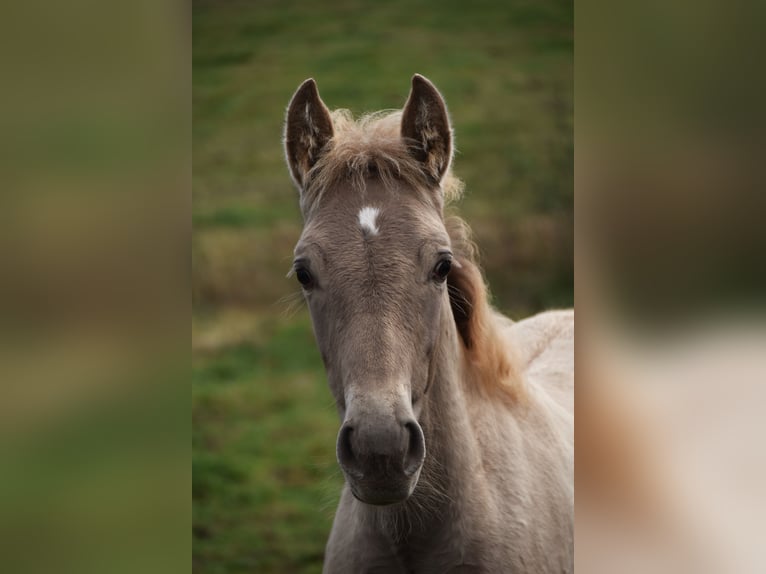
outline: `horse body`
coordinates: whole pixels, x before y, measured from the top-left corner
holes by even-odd
[[[327,547],[325,573],[396,572],[572,572],[573,561],[573,313],[551,311],[514,324],[488,305],[486,289],[464,223],[443,216],[443,206],[459,189],[449,169],[452,156],[451,129],[442,97],[429,81],[417,75],[403,112],[354,121],[344,112],[329,113],[310,79],[296,92],[288,110],[285,144],[290,171],[299,189],[305,223],[293,269],[304,289],[319,346],[342,423],[337,445],[338,459],[346,480]]]
[[[571,406],[556,397],[572,397],[573,363],[573,314],[569,312],[545,313],[505,327],[505,333],[511,342],[523,337],[519,357],[527,367],[528,403],[509,408],[504,403],[471,392],[462,382],[459,362],[449,358],[460,357],[456,332],[445,337],[434,387],[421,419],[429,450],[418,487],[408,501],[392,507],[370,506],[359,501],[344,487],[327,550],[325,572],[435,573],[460,572],[573,572],[573,430]]]

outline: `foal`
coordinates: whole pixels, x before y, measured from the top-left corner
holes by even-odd
[[[515,323],[492,310],[465,226],[458,218],[443,218],[444,203],[460,195],[460,183],[451,175],[452,133],[444,100],[426,78],[416,74],[403,111],[368,116],[355,121],[347,111],[328,112],[312,79],[304,81],[291,100],[286,117],[285,148],[290,173],[299,190],[304,229],[295,250],[294,273],[303,289],[342,425],[337,440],[337,458],[346,480],[326,551],[325,573],[569,572],[573,571],[573,312],[549,312]]]

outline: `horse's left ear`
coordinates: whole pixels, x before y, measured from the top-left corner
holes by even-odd
[[[412,88],[402,114],[401,135],[405,140],[412,155],[422,162],[425,172],[435,183],[439,184],[448,169],[452,158],[452,133],[445,102],[438,90],[429,80],[416,73],[412,79]]]
[[[332,137],[334,132],[331,116],[327,108],[320,98],[316,82],[310,78],[303,82],[291,99],[286,116],[284,142],[287,162],[292,176],[298,187],[302,190],[308,173],[318,160],[324,148]]]

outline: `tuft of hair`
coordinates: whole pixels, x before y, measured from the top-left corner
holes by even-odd
[[[369,178],[376,177],[388,185],[399,183],[417,189],[430,190],[433,186],[420,161],[411,154],[401,136],[402,110],[374,112],[355,119],[349,110],[339,109],[331,112],[334,134],[320,158],[308,173],[304,187],[302,201],[306,205],[312,205],[319,201],[325,192],[342,183],[350,183],[353,188],[363,191]],[[462,195],[463,183],[448,170],[442,179],[440,187],[446,203],[456,200]]]
[[[453,252],[459,265],[453,266],[447,278],[447,283],[452,310],[462,344],[466,374],[471,387],[489,396],[498,398],[509,404],[518,404],[525,397],[523,379],[517,368],[517,362],[501,329],[496,312],[490,305],[489,292],[478,262],[478,251],[472,240],[469,226],[460,218],[453,215],[444,220],[451,239]]]

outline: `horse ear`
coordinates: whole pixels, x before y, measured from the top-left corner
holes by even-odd
[[[411,154],[421,162],[426,172],[438,185],[448,169],[452,158],[452,132],[445,102],[438,90],[429,80],[416,73],[412,79],[412,88],[402,114],[401,133],[407,144]]]
[[[288,107],[286,118],[284,141],[287,162],[293,179],[298,187],[302,189],[308,172],[315,164],[321,155],[322,150],[333,135],[333,126],[329,111],[321,99],[315,81],[311,78],[304,81],[293,96]]]

